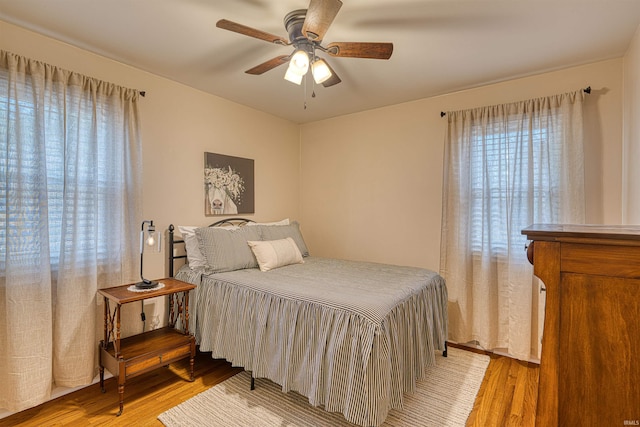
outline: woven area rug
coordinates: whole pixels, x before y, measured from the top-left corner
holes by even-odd
[[[159,415],[158,419],[167,427],[211,426],[238,427],[307,427],[324,426],[339,427],[354,426],[338,413],[328,413],[320,408],[311,406],[306,398],[294,392],[282,393],[280,386],[266,379],[256,379],[256,390],[249,390],[250,373],[242,372]],[[425,426],[464,426],[471,411],[490,358],[486,356],[450,347],[446,359],[440,353],[436,356],[437,366],[431,368],[425,380],[418,383],[416,393],[406,395],[404,409],[390,411],[383,427]]]

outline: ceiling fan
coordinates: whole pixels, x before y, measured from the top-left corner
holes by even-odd
[[[289,66],[284,79],[300,85],[310,66],[315,81],[325,87],[329,87],[342,82],[325,60],[316,56],[316,51],[322,52],[334,57],[343,57],[381,59],[389,59],[393,51],[393,43],[361,42],[335,42],[322,46],[323,37],[336,16],[342,4],[342,0],[311,0],[308,9],[295,10],[287,14],[284,19],[284,24],[289,36],[289,40],[272,34],[224,19],[219,20],[215,25],[219,28],[245,35],[283,46],[293,45],[295,51],[289,55],[280,55],[250,69],[244,72],[249,74],[260,75],[285,63],[289,62]]]

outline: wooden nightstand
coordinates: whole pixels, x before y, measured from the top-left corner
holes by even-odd
[[[195,337],[189,333],[189,316],[188,312],[189,292],[197,286],[171,278],[157,280],[165,285],[161,289],[142,292],[128,291],[131,284],[98,290],[98,293],[104,297],[104,339],[100,341],[99,350],[100,384],[102,392],[105,392],[104,383],[104,368],[108,369],[117,379],[119,396],[119,409],[118,416],[122,414],[124,399],[124,386],[127,379],[188,357],[190,358],[190,382],[194,377]],[[121,305],[165,295],[169,295],[169,326],[120,339],[120,315]],[[182,332],[174,327],[179,315],[181,318]],[[110,306],[111,302],[116,305],[112,313]]]

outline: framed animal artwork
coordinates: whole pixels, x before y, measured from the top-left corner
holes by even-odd
[[[204,200],[206,216],[227,215],[254,213],[254,160],[219,154],[205,152],[204,173]]]

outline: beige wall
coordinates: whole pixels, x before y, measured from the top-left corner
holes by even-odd
[[[638,164],[640,157],[640,25],[624,58],[624,156],[623,219],[624,224],[640,224],[640,168]]]
[[[440,112],[510,102],[570,91],[590,86],[594,89],[585,101],[587,221],[593,223],[621,223],[622,58],[487,86],[465,91],[340,117],[301,126],[301,216],[305,237],[314,255],[405,264],[439,270],[439,256],[443,146],[446,119],[440,117]]]

